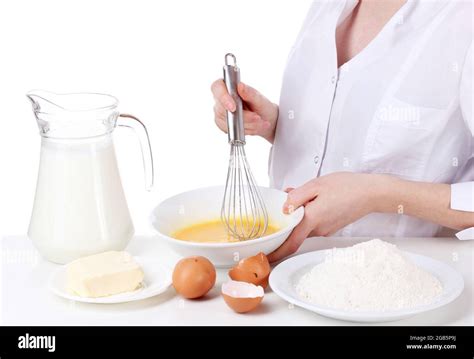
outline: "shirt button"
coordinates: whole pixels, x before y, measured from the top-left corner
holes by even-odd
[[[335,75],[331,77],[331,83],[334,84],[336,82],[337,78]]]
[[[314,163],[317,164],[319,163],[319,156],[315,156],[314,159]]]

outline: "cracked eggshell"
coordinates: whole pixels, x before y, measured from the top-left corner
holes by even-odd
[[[222,284],[222,295],[227,305],[237,313],[244,313],[252,311],[260,304],[263,299],[264,293],[263,287],[254,285],[255,284],[239,281],[231,280]]]
[[[243,259],[234,267],[228,272],[229,277],[233,280],[246,282],[261,286],[265,289],[268,285],[268,280],[271,269],[268,259],[264,253],[260,252],[257,255]]]

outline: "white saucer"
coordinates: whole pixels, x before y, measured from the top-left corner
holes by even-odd
[[[139,263],[143,270],[145,275],[144,280],[140,288],[132,292],[128,292],[105,297],[93,298],[77,296],[69,292],[66,288],[66,266],[62,266],[52,273],[50,278],[48,288],[55,294],[63,298],[80,302],[105,304],[122,303],[140,300],[155,296],[164,292],[168,289],[172,282],[172,272],[170,268],[151,260],[145,260],[135,257],[135,260]]]
[[[427,257],[407,252],[404,252],[411,261],[421,268],[427,271],[439,279],[443,287],[443,292],[432,304],[405,309],[389,311],[350,311],[330,308],[308,302],[301,298],[295,290],[295,286],[301,276],[309,270],[315,265],[321,263],[325,257],[325,251],[323,250],[303,254],[287,259],[275,267],[272,271],[269,278],[269,283],[273,291],[279,296],[285,300],[295,305],[317,313],[324,316],[341,320],[359,322],[385,322],[398,320],[406,318],[441,307],[451,302],[455,299],[462,293],[464,286],[463,276],[449,266],[443,263]]]

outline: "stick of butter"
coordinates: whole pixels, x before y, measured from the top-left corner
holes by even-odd
[[[81,258],[72,262],[67,265],[67,287],[69,291],[82,297],[90,297],[94,298],[107,296],[130,291],[137,289],[143,280],[144,274],[141,268],[129,253],[122,251],[110,251]]]

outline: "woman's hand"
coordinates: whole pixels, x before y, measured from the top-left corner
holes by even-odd
[[[451,189],[450,184],[421,182],[405,180],[390,175],[337,172],[310,181],[298,188],[288,190],[288,198],[284,205],[283,211],[289,213],[301,205],[305,206],[305,213],[302,221],[296,226],[287,240],[275,251],[268,256],[271,262],[277,261],[295,252],[308,236],[328,236],[349,224],[372,212],[388,213],[402,215],[407,215],[438,224],[442,226],[459,230],[474,227],[474,213],[450,209]]]
[[[273,143],[278,113],[278,106],[270,101],[256,90],[249,86],[239,82],[238,88],[238,92],[243,101],[244,112],[243,110],[245,135],[258,135]],[[227,133],[226,111],[235,111],[236,107],[235,102],[228,92],[223,80],[219,79],[212,84],[211,88],[215,101],[214,111],[215,115],[215,121],[218,127],[223,131]]]
[[[308,236],[328,236],[349,224],[374,211],[376,207],[376,198],[378,198],[379,184],[379,175],[344,172],[338,172],[311,180],[299,188],[288,190],[288,197],[283,208],[283,213],[289,213],[301,206],[305,206],[305,212],[302,221],[296,226],[287,240],[275,251],[268,256],[271,262],[277,261],[295,252]]]

